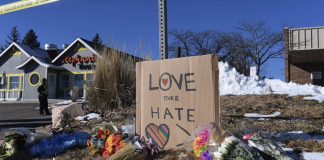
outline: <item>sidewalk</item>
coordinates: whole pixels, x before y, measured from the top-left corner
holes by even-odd
[[[9,104],[18,103],[16,104],[23,103],[39,103],[39,100],[37,99],[32,99],[20,100],[16,101],[18,100],[9,100],[3,101],[3,99],[0,99],[0,104]],[[48,99],[48,103],[50,104],[54,104],[60,102],[69,100],[71,99]]]

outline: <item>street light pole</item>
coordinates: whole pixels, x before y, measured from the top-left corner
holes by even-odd
[[[160,52],[159,57],[161,60],[168,59],[168,40],[167,33],[168,35],[167,28],[167,0],[158,0],[159,20],[159,54]]]

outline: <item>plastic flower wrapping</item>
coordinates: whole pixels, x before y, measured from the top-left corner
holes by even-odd
[[[243,141],[251,147],[252,147],[259,152],[264,159],[277,160],[292,160],[275,141],[273,141],[269,135],[261,130],[256,128],[254,129],[248,129],[243,126],[241,127],[243,131],[243,132],[240,133],[241,137],[243,136]]]
[[[53,136],[53,138],[49,140],[47,139],[42,139],[40,143],[34,145],[29,149],[31,155],[34,155],[42,157],[49,157],[57,155],[69,149],[76,147],[86,147],[87,145],[87,138],[86,138],[89,134],[85,132],[74,132],[76,133],[69,134],[65,133]]]
[[[4,146],[1,146],[0,149],[0,154],[2,158],[7,157],[12,155],[18,151],[16,150],[20,150],[23,149],[26,141],[26,136],[20,134],[14,133],[16,134],[7,135],[5,138],[5,142]]]

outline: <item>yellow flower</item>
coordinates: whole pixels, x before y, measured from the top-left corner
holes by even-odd
[[[111,146],[108,147],[108,152],[111,153],[112,153],[113,149],[113,147]]]
[[[113,144],[113,143],[112,140],[113,142],[113,137],[111,136],[109,136],[107,140],[109,146],[112,146]]]
[[[121,141],[120,141],[119,145],[124,147],[126,144],[123,140]]]

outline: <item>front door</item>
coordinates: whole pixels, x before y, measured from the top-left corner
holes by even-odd
[[[55,87],[56,81],[56,74],[52,73],[49,73],[48,81],[49,93],[49,97],[47,98],[51,99],[55,99],[56,97],[56,85]]]

